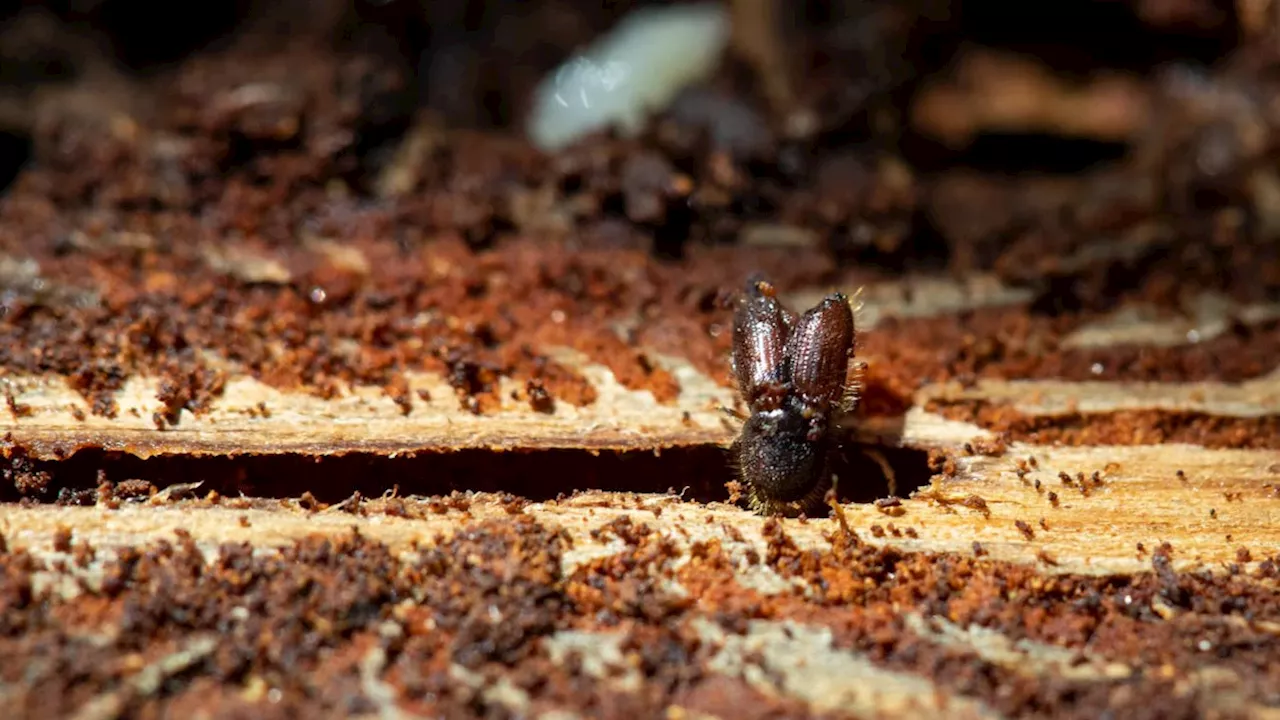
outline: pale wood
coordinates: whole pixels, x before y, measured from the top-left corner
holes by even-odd
[[[1246,573],[1280,546],[1280,451],[1215,450],[1189,445],[1069,448],[1013,443],[998,457],[965,454],[964,444],[993,436],[975,425],[943,418],[922,409],[930,399],[1007,402],[1028,415],[1139,409],[1190,410],[1235,417],[1255,417],[1280,412],[1280,372],[1245,383],[980,382],[974,386],[942,385],[921,390],[905,417],[846,422],[858,440],[941,450],[953,456],[957,471],[903,501],[901,516],[889,516],[871,504],[846,504],[842,508],[853,530],[866,542],[920,551],[973,555],[976,542],[991,559],[1029,564],[1044,574],[1127,575],[1151,571],[1153,551],[1169,542],[1175,568],[1224,572],[1243,547],[1251,551]],[[588,376],[601,396],[593,406],[541,415],[508,400],[500,412],[479,417],[465,412],[440,377],[413,375],[410,387],[430,390],[431,402],[416,401],[407,417],[377,389],[360,389],[337,401],[281,392],[237,376],[207,415],[195,419],[185,412],[178,427],[157,432],[149,417],[159,407],[154,380],[134,379],[120,394],[120,417],[76,419],[70,409],[85,403],[59,379],[9,378],[16,400],[31,407],[32,415],[0,423],[1,430],[46,459],[84,444],[137,454],[400,453],[466,448],[657,449],[731,442],[735,431],[719,411],[734,395],[679,358],[659,358],[680,380],[684,393],[671,405],[621,387],[608,371],[564,350],[555,357]],[[266,552],[312,534],[362,533],[406,554],[479,519],[508,517],[498,502],[479,498],[467,513],[424,514],[422,519],[350,514],[335,508],[311,513],[289,500],[242,509],[200,500],[103,508],[0,505],[0,530],[11,544],[51,557],[54,532],[65,526],[101,551],[89,568],[64,571],[91,580],[113,548],[145,545],[184,529],[209,553],[223,542],[248,542]],[[772,674],[747,678],[763,692],[801,700],[815,710],[840,709],[887,717],[999,717],[989,707],[936,689],[917,676],[878,669],[861,655],[832,649],[825,628],[759,621],[743,636],[721,641],[714,671],[734,675],[742,657],[756,652]],[[765,550],[764,519],[732,505],[685,502],[673,496],[587,492],[564,501],[532,504],[524,512],[573,536],[573,549],[564,557],[565,569],[622,550],[617,541],[600,541],[591,532],[623,514],[657,529],[684,552],[697,540],[718,540],[734,560]],[[908,617],[919,635],[981,656],[1030,675],[1106,679],[1153,671],[977,628],[953,626],[945,617]],[[863,327],[873,330],[880,317],[940,314],[959,307],[1022,302],[1020,292],[984,281],[911,280],[951,299],[937,303],[889,285],[864,292]],[[1242,678],[1211,664],[1187,682],[1210,696],[1215,710],[1255,717],[1276,716],[1241,692]],[[627,670],[609,651],[608,635],[579,638],[569,632],[548,642],[586,645],[603,682],[627,682]],[[836,520],[784,521],[786,531],[801,548],[825,550]],[[787,581],[766,567],[738,562],[737,582],[767,594],[788,588]],[[1095,325],[1089,342],[1116,343],[1128,337],[1169,338],[1167,331],[1133,335],[1132,316],[1121,323]],[[830,683],[795,659],[816,657],[863,683]],[[1100,473],[1104,483],[1085,496],[1057,476]],[[79,593],[77,585],[53,571],[40,578],[65,593]],[[509,688],[502,697],[515,711],[528,699]],[[1017,462],[1033,456],[1038,468],[1019,478]],[[260,401],[270,409],[269,418],[251,415]],[[814,288],[797,293],[803,299],[829,290]],[[1024,521],[1034,537],[1017,528]]]

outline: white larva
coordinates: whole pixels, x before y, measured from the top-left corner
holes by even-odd
[[[664,109],[682,89],[712,74],[729,40],[730,22],[727,10],[719,3],[640,8],[619,22],[613,31],[554,71],[539,85],[526,127],[529,138],[544,151],[556,151],[584,136],[614,125],[625,135],[640,132],[649,114]]]

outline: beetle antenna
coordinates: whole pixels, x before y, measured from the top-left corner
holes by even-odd
[[[842,507],[838,500],[838,476],[833,474],[830,488],[827,492],[824,499],[826,503],[832,510],[839,524],[842,535],[847,538],[853,535]]]

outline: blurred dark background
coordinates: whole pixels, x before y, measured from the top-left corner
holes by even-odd
[[[647,135],[629,144],[590,143],[539,169],[517,153],[534,90],[549,72],[645,2],[395,0],[175,3],[129,0],[79,1],[0,5],[0,187],[10,186],[29,167],[25,191],[62,208],[196,212],[206,219],[233,187],[238,215],[289,203],[290,219],[241,221],[269,242],[283,241],[332,202],[311,191],[340,184],[355,199],[402,198],[394,218],[412,228],[458,228],[475,247],[488,247],[512,231],[532,232],[530,188],[556,188],[537,208],[595,207],[600,213],[573,226],[582,243],[645,244],[662,258],[679,259],[687,242],[732,243],[754,222],[778,223],[816,235],[839,264],[886,269],[994,270],[1011,282],[1033,281],[1056,297],[1045,309],[1055,312],[1108,303],[1134,287],[1151,300],[1169,299],[1170,274],[1252,300],[1280,291],[1280,179],[1276,174],[1277,11],[1272,0],[1051,0],[1037,3],[843,0],[832,2],[731,1],[735,37],[715,76],[663,109]],[[469,129],[502,141],[481,151],[455,134]],[[1032,261],[1047,255],[1104,259],[1047,268]],[[1098,239],[1139,250],[1113,254],[1087,251]],[[449,196],[447,212],[421,199]],[[219,231],[236,224],[224,218],[204,225]]]
[[[115,73],[138,80],[160,76],[195,54],[281,41],[311,43],[314,47],[373,55],[407,80],[380,108],[388,133],[407,126],[413,109],[431,107],[453,125],[492,129],[516,128],[528,93],[543,74],[642,2],[610,2],[437,0],[275,1],[235,0],[181,4],[151,0],[66,0],[46,3],[5,2],[0,9],[0,181],[11,179],[29,154],[38,104],[49,101],[51,88],[65,88]],[[818,74],[814,88],[803,88],[826,114],[824,123],[833,144],[863,140],[865,120],[858,115],[878,98],[904,113],[925,82],[953,65],[967,47],[991,48],[1030,55],[1063,77],[1083,80],[1100,71],[1117,70],[1146,75],[1169,62],[1208,67],[1228,56],[1243,41],[1236,3],[1207,0],[1052,0],[1034,3],[1012,3],[993,0],[886,2],[846,1],[782,3],[780,42]],[[932,168],[960,163],[984,169],[1072,171],[1121,156],[1127,144],[1109,139],[1057,136],[1041,128],[976,133],[959,147],[948,147],[908,127],[901,146],[915,165]],[[740,83],[749,95],[753,82]]]

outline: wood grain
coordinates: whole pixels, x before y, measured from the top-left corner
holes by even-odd
[[[1154,555],[1165,545],[1174,571],[1250,577],[1280,545],[1280,452],[1210,449],[1194,445],[1057,447],[1016,441],[992,456],[968,452],[965,445],[995,439],[989,431],[924,410],[930,400],[978,400],[1007,404],[1030,416],[1133,409],[1188,410],[1233,417],[1260,417],[1280,412],[1280,373],[1242,383],[984,382],[924,387],[904,417],[847,420],[855,439],[938,451],[954,464],[894,509],[849,502],[841,507],[852,531],[868,546],[1026,566],[1042,578],[1138,578],[1152,573]],[[87,445],[137,455],[388,454],[465,449],[574,448],[595,451],[727,444],[734,435],[718,409],[733,402],[732,394],[677,357],[661,360],[681,381],[684,393],[671,405],[620,387],[605,368],[586,364],[566,350],[557,356],[591,379],[601,395],[593,406],[541,415],[513,403],[483,417],[461,411],[442,379],[419,374],[410,383],[435,397],[406,414],[376,391],[354,391],[338,401],[281,393],[246,378],[235,378],[211,411],[161,432],[149,426],[156,388],[145,380],[133,380],[120,395],[121,417],[76,419],[70,408],[84,402],[58,378],[9,379],[29,414],[3,424],[5,434],[47,460]],[[47,560],[67,556],[49,549],[66,529],[98,550],[93,564],[40,574],[39,583],[73,598],[121,548],[144,547],[183,531],[209,556],[228,543],[245,543],[268,553],[315,535],[337,537],[357,531],[408,557],[486,519],[501,522],[511,512],[503,502],[480,495],[465,512],[428,512],[428,499],[403,498],[417,512],[349,514],[340,507],[307,511],[297,501],[155,500],[119,508],[0,505],[0,531],[11,546],[29,548]],[[702,620],[696,630],[717,648],[707,667],[771,697],[798,702],[812,711],[895,717],[1003,717],[992,705],[909,672],[881,667],[865,654],[838,647],[823,623],[770,619],[754,621],[739,635]],[[677,496],[587,492],[566,499],[526,505],[520,514],[568,533],[573,547],[563,558],[564,575],[626,550],[601,530],[624,516],[655,531],[686,562],[707,543],[726,549],[737,587],[764,597],[783,596],[797,587],[774,570],[748,560],[769,553],[772,522],[729,504],[687,502]],[[914,610],[901,618],[920,641],[973,656],[1032,680],[1104,685],[1161,669],[1099,651],[1073,650]],[[638,687],[616,633],[560,631],[544,641],[550,656],[564,662],[570,647],[610,687]],[[1204,705],[1226,715],[1277,717],[1235,667],[1208,661],[1185,680],[1184,690],[1212,697]],[[934,304],[888,286],[866,293],[866,317],[946,312],[962,294],[933,279],[952,299]],[[826,554],[840,527],[835,518],[782,521],[786,534],[800,550]],[[532,706],[523,689],[488,690],[490,699],[516,713]],[[1250,627],[1280,639],[1280,625],[1267,621]],[[1134,338],[1132,324],[1119,324],[1111,342]],[[1249,580],[1263,591],[1277,592],[1276,581]],[[984,284],[999,302],[1017,295]],[[459,666],[452,671],[462,681],[477,681]],[[270,409],[269,417],[251,411],[261,403]],[[1176,612],[1156,601],[1156,613]]]

